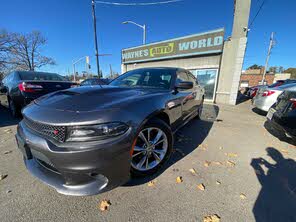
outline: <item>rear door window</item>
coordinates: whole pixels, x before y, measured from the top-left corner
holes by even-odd
[[[51,73],[47,73],[29,72],[20,72],[19,75],[21,80],[28,80],[45,81],[64,81],[64,78],[61,76],[57,74]]]

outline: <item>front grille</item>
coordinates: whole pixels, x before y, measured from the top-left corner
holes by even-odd
[[[50,138],[52,138],[60,142],[64,142],[65,141],[66,133],[66,127],[64,126],[57,126],[40,123],[33,121],[25,117],[24,119],[24,123],[31,129],[37,132]]]

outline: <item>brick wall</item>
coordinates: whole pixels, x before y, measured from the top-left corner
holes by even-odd
[[[259,81],[263,80],[262,79],[262,74],[241,74],[240,81],[240,85],[242,82],[242,81],[244,82],[248,81],[248,83],[249,87],[250,87],[258,85]],[[274,74],[266,74],[265,78],[265,82],[266,81],[268,85],[272,84],[274,80]]]

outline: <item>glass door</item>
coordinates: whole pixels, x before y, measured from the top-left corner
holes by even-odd
[[[189,70],[193,73],[192,74],[196,76],[198,81],[200,85],[204,87],[205,91],[205,99],[211,101],[215,100],[214,99],[216,87],[217,77],[218,69],[201,69],[197,70]]]

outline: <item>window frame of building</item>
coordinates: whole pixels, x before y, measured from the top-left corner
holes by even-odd
[[[201,71],[208,72],[215,72],[214,85],[213,91],[213,95],[212,98],[205,98],[205,101],[210,102],[214,102],[216,98],[216,94],[218,82],[219,74],[219,68],[190,68],[189,71],[195,76],[198,81],[199,84],[202,85],[202,82],[199,77],[198,72],[203,72]],[[204,85],[203,87],[205,88]],[[205,93],[206,95],[206,92]]]

